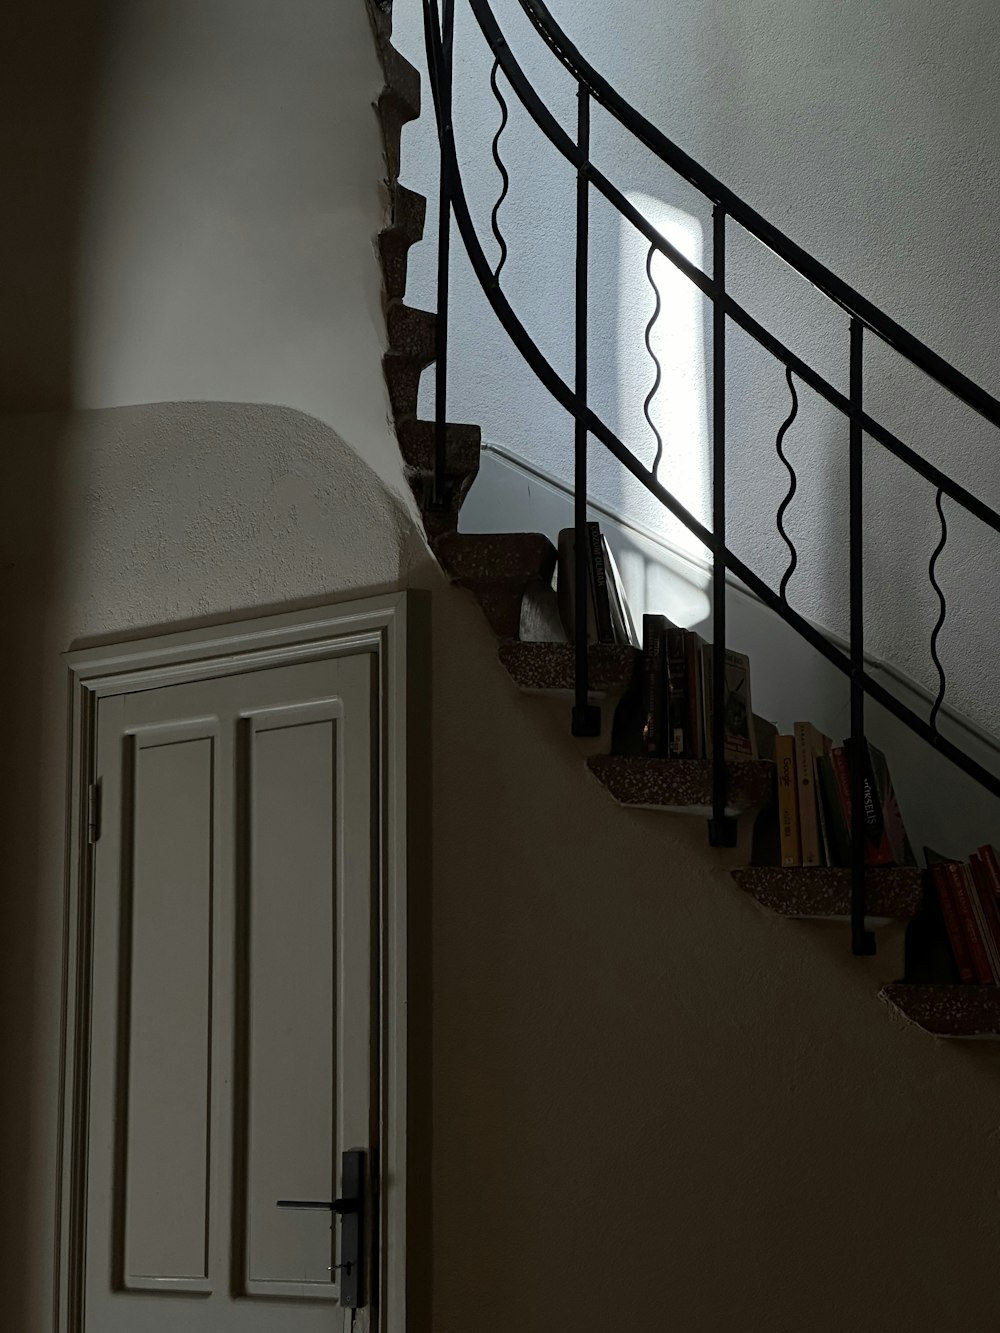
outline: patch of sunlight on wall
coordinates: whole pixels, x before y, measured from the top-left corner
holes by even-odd
[[[658,473],[660,482],[701,522],[710,523],[711,505],[705,338],[703,299],[697,288],[659,252],[652,260],[652,275],[660,294],[661,310],[649,340],[661,367],[662,381],[648,411],[663,438],[663,454]],[[655,459],[656,441],[642,410],[644,401],[655,380],[656,368],[645,346],[645,329],[656,307],[646,270],[648,243],[624,218],[619,247],[618,370],[619,419],[625,443],[650,467]],[[702,223],[685,212],[645,193],[629,192],[629,200],[656,230],[694,264],[703,267],[704,241]],[[706,549],[685,526],[654,501],[640,519],[679,552],[704,561]]]

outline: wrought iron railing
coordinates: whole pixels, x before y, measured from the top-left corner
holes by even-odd
[[[440,184],[435,477],[431,503],[445,504],[449,299],[449,250],[453,219],[475,274],[498,319],[530,368],[575,421],[574,514],[576,533],[575,699],[571,723],[575,735],[595,736],[600,730],[600,712],[590,700],[586,600],[588,445],[593,436],[710,551],[712,563],[712,634],[718,648],[726,644],[726,576],[731,573],[849,679],[851,696],[852,948],[856,954],[874,953],[874,940],[865,923],[864,752],[866,699],[870,697],[992,794],[1000,796],[1000,779],[939,731],[938,718],[948,684],[936,646],[948,607],[935,570],[948,536],[942,502],[945,497],[998,533],[1000,514],[919,454],[865,408],[863,373],[864,339],[868,331],[996,427],[1000,427],[1000,403],[763,218],[628,104],[578,51],[541,0],[517,0],[529,21],[576,83],[578,112],[575,140],[559,125],[508,47],[489,0],[466,0],[494,59],[490,82],[503,116],[492,150],[504,182],[490,222],[500,247],[500,263],[491,267],[477,236],[458,163],[452,118],[455,0],[424,0],[425,41],[441,156]],[[652,469],[645,466],[591,407],[588,395],[588,293],[590,200],[595,189],[648,241],[647,276],[656,253],[664,255],[712,304],[712,525],[702,524],[659,480],[660,443]],[[942,532],[927,572],[940,604],[929,644],[940,687],[926,719],[905,704],[866,671],[864,629],[863,441],[866,434],[933,487]],[[526,329],[500,285],[508,247],[496,224],[509,181],[497,149],[509,113],[496,79],[499,72],[541,132],[576,171],[575,381],[571,386],[555,370]],[[782,522],[798,482],[781,446],[798,409],[797,379],[848,419],[850,449],[849,478],[850,630],[847,652],[790,606],[786,593],[798,556]],[[790,555],[777,592],[726,545],[726,331],[731,321],[784,366],[793,408],[778,432],[777,451],[789,474],[789,487],[775,518]],[[749,313],[727,289],[727,225],[732,222],[759,240],[850,317],[849,388],[846,395]],[[591,103],[599,104],[648,150],[705,196],[713,206],[713,270],[708,274],[670,243],[590,159]],[[735,845],[735,821],[727,815],[724,709],[712,711],[712,816],[708,829],[713,846]],[[725,697],[724,653],[713,653],[713,698]]]

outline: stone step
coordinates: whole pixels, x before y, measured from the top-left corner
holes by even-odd
[[[712,763],[706,759],[662,759],[638,757],[595,755],[586,760],[593,774],[620,804],[638,808],[709,817],[712,813]],[[738,760],[727,763],[729,783],[726,815],[735,816],[766,803],[770,795],[774,763],[763,760]]]
[[[556,692],[571,695],[575,688],[575,646],[567,643],[519,642],[502,645],[499,651],[500,659],[520,689],[532,692]],[[640,652],[631,646],[592,644],[588,649],[590,693],[604,694],[624,691],[631,681]]]
[[[551,582],[556,560],[556,550],[548,538],[541,534],[525,533],[464,534],[450,532],[434,541],[434,552],[452,581],[467,589],[477,598],[495,634],[502,640],[517,640],[520,626],[521,602],[526,588],[535,581]]]
[[[851,871],[845,868],[815,867],[752,866],[733,870],[736,884],[765,908],[778,914],[799,919],[849,921],[851,913]],[[923,872],[915,867],[871,867],[866,870],[866,919],[870,927],[894,920],[909,920],[919,911],[922,903]]]
[[[912,1023],[937,1037],[1000,1040],[1000,986],[943,984],[897,982],[884,986],[879,997]]]

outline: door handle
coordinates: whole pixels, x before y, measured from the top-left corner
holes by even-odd
[[[365,1152],[361,1150],[350,1150],[343,1153],[341,1175],[343,1196],[334,1200],[322,1201],[300,1200],[277,1200],[277,1207],[284,1209],[331,1212],[342,1217],[340,1253],[340,1263],[334,1266],[343,1271],[340,1286],[340,1304],[346,1308],[361,1308],[364,1304],[363,1258],[364,1252],[364,1210],[366,1175],[365,1170]]]

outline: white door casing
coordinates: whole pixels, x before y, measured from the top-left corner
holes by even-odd
[[[366,1147],[379,1177],[375,1305],[384,1331],[405,1329],[405,1130],[407,596],[401,595],[69,655],[74,691],[73,831],[68,906],[66,1069],[57,1327],[64,1333],[302,1330],[375,1327],[370,1308],[352,1318],[339,1305],[336,1233],[328,1214],[278,1212],[277,1197],[334,1197],[344,1148]],[[94,780],[100,797],[100,838],[87,842]]]

